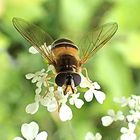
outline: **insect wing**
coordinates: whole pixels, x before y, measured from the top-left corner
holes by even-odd
[[[81,39],[79,46],[80,53],[81,63],[82,64],[86,63],[89,58],[90,58],[101,48],[109,41],[116,32],[118,28],[118,27],[117,23],[109,23],[105,24],[91,32],[90,32]]]
[[[53,41],[53,39],[48,35],[50,34],[48,34],[38,27],[36,25],[29,23],[23,19],[19,18],[13,18],[13,20],[12,21],[14,26],[17,30],[28,42],[32,44],[33,48],[34,46],[36,50],[46,59],[51,63],[53,63],[54,62],[53,55],[49,47],[49,46]]]

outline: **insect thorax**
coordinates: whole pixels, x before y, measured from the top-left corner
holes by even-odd
[[[61,72],[65,72],[69,71],[73,72],[77,72],[78,64],[78,62],[74,56],[67,54],[63,54],[65,55],[60,56],[57,61],[56,71],[57,69],[58,73]]]

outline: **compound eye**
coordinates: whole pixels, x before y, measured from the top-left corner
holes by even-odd
[[[80,75],[76,73],[72,73],[71,75],[72,75],[74,81],[75,87],[79,85],[81,83],[81,79]]]
[[[55,82],[57,85],[62,87],[65,83],[67,78],[67,73],[61,73],[57,75],[55,79]]]

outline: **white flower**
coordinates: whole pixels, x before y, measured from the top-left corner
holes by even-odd
[[[33,79],[31,81],[32,83],[36,83],[37,89],[35,91],[36,94],[39,94],[40,93],[42,89],[41,90],[42,84],[45,86],[46,86],[46,82],[47,78],[46,78],[48,74],[46,72],[45,74],[45,69],[42,69],[42,70],[35,73],[36,74],[30,73],[25,75],[26,79]]]
[[[135,122],[135,123],[139,121],[140,119],[140,112],[138,111],[131,110],[129,111],[131,115],[127,115],[127,117],[126,117],[129,122]]]
[[[46,109],[50,112],[53,112],[57,110],[58,106],[58,104],[56,98],[54,96],[54,89],[55,88],[51,87],[50,86],[49,91],[46,95],[45,97],[40,96],[42,95],[36,94],[35,97],[35,102],[32,103],[26,106],[26,112],[30,114],[34,114],[38,111],[39,105],[39,103],[44,106],[48,108]]]
[[[135,109],[136,105],[136,100],[132,98],[130,100],[129,98],[128,105],[130,108],[131,109]]]
[[[96,133],[95,137],[92,132],[87,132],[86,137],[85,135],[85,140],[101,140],[102,138],[101,134],[100,133]]]
[[[21,127],[21,132],[23,136],[26,140],[46,140],[48,136],[47,132],[43,131],[43,132],[38,133],[39,131],[39,127],[37,123],[35,122],[30,122],[32,123],[27,124],[29,123],[24,123]],[[23,138],[19,137],[15,137],[14,140],[25,140]]]
[[[121,136],[121,140],[136,140],[136,134],[134,132],[136,126],[134,126],[136,125],[132,123],[128,123],[128,128],[122,127],[120,131],[121,131],[122,135]]]
[[[115,102],[116,102],[120,103],[122,107],[127,106],[132,110],[135,110],[140,111],[140,96],[132,95],[128,98],[123,97],[119,99],[120,98],[115,98]]]
[[[59,111],[59,116],[61,120],[61,121],[65,121],[73,119],[72,118],[72,112],[70,108],[70,107],[65,104],[62,104]]]
[[[94,84],[93,82],[93,86],[91,86],[89,90],[85,92],[84,97],[87,102],[93,101],[92,100],[95,95],[96,100],[101,104],[102,104],[105,99],[106,96],[105,95],[102,91],[99,91],[95,89]]]
[[[32,79],[32,81],[33,83],[37,81],[38,79],[38,77],[39,79],[41,75],[42,77],[43,73],[44,75],[45,69],[41,69],[43,70],[37,72],[34,74],[35,73],[30,73],[25,75],[26,79]]]
[[[103,126],[110,126],[108,125],[112,124],[113,121],[122,120],[124,120],[124,116],[122,111],[119,111],[115,114],[114,110],[108,110],[108,116],[105,116],[101,118],[101,119]]]
[[[29,51],[31,54],[35,54],[40,53],[34,48],[36,47],[31,46],[29,49]]]
[[[70,100],[69,98],[69,102],[71,105],[75,105],[77,108],[81,108],[84,103],[83,100],[79,99],[78,99],[80,95],[80,93],[76,93],[78,94],[72,94]]]
[[[46,95],[45,97],[41,98],[40,103],[42,104],[40,105],[46,106],[48,111],[51,112],[53,112],[57,110],[58,106],[58,104],[56,98],[55,99],[54,94],[55,90],[54,92],[54,87],[49,87],[49,91]]]
[[[120,104],[121,104],[122,107],[124,107],[128,105],[129,99],[125,97],[119,98],[115,97],[117,98],[114,98],[114,102],[116,102]]]
[[[64,95],[63,90],[63,88],[62,87],[58,87],[56,93],[57,97],[57,101],[58,101],[60,107],[59,112],[59,116],[61,121],[65,121],[73,119],[72,118],[72,112],[69,106],[67,104],[66,106],[67,100],[69,95],[68,94]]]
[[[103,92],[99,91],[100,87],[100,85],[96,82],[93,83],[92,81],[87,78],[82,75],[84,74],[80,74],[81,78],[81,80],[80,87],[83,88],[88,88],[90,89],[86,91],[84,95],[85,100],[88,102],[92,101],[92,100],[95,95],[96,100],[101,104],[102,104],[105,99],[105,94]]]

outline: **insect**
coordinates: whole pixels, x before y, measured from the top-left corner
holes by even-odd
[[[64,87],[64,94],[70,93],[68,92],[74,93],[76,86],[78,86],[81,82],[81,78],[80,73],[84,64],[101,48],[109,41],[116,32],[118,28],[118,27],[117,23],[109,23],[105,24],[98,28],[93,31],[90,32],[85,35],[84,36],[78,48],[71,40],[63,38],[54,41],[50,35],[41,29],[37,26],[28,22],[23,19],[19,18],[13,18],[12,22],[14,26],[21,35],[33,46],[34,46],[37,51],[41,54],[44,59],[48,61],[48,64],[50,64],[54,66],[56,71],[55,83],[59,86]]]

